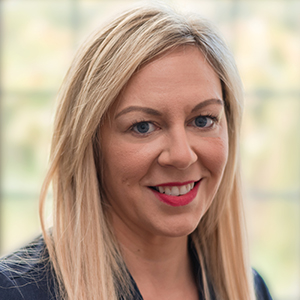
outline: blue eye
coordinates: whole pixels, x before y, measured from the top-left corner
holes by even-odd
[[[215,119],[214,121],[213,117],[203,116],[199,116],[194,119],[194,125],[197,127],[204,128],[211,127],[214,123]]]
[[[155,126],[152,123],[144,121],[142,122],[137,123],[132,126],[132,130],[137,133],[142,134],[147,134],[155,130]]]

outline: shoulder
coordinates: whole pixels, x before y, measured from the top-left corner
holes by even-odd
[[[0,300],[8,300],[6,299],[15,300],[27,299],[34,300],[52,300],[59,299],[55,297],[54,283],[55,285],[55,277],[49,259],[49,257],[43,238],[39,237],[31,243],[10,255],[7,256],[0,259]]]
[[[266,285],[264,281],[257,271],[253,269],[254,283],[255,287],[255,291],[257,300],[272,300],[272,298]]]

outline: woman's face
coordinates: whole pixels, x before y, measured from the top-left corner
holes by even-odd
[[[109,113],[101,129],[101,139],[103,159],[105,194],[110,205],[113,225],[116,231],[136,233],[143,237],[158,236],[178,237],[187,235],[193,231],[211,204],[221,181],[228,156],[228,137],[222,90],[219,78],[195,46],[186,46],[170,52],[146,65],[133,76]]]

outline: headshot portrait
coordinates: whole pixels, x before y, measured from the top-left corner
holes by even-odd
[[[0,266],[0,300],[81,300],[150,300],[154,299],[203,300],[299,300],[300,248],[299,230],[300,210],[300,149],[299,126],[300,92],[299,88],[300,68],[299,22],[296,11],[300,8],[300,1],[292,1],[289,7],[281,0],[270,8],[271,0],[258,2],[244,1],[87,1],[83,0],[39,3],[29,0],[23,3],[3,1],[3,54],[1,159]]]

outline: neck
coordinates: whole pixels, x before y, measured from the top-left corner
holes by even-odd
[[[149,299],[165,299],[160,296],[171,291],[175,291],[180,288],[182,290],[189,289],[196,293],[196,286],[188,251],[188,236],[178,237],[171,237],[148,235],[125,230],[121,232],[119,231],[115,233],[120,245],[123,258],[128,269],[137,284],[145,300],[149,294]],[[160,295],[156,298],[152,296]]]
[[[123,256],[129,271],[138,270],[136,269],[142,268],[144,273],[146,269],[150,272],[157,273],[161,268],[161,270],[165,268],[171,273],[175,274],[177,269],[182,271],[183,265],[187,265],[189,261],[187,242],[187,237],[172,238],[158,237],[149,238],[132,242],[132,240],[128,241],[123,235],[122,240],[118,239],[120,243]]]

